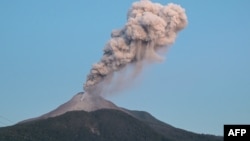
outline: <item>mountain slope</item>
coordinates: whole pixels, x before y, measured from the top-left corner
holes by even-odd
[[[69,140],[89,140],[93,141],[118,140],[149,140],[156,141],[160,140],[177,141],[223,141],[222,137],[210,135],[198,134],[177,128],[158,120],[147,112],[128,110],[117,106],[111,102],[99,96],[87,94],[82,92],[80,92],[71,99],[54,110],[39,117],[30,119],[23,121],[16,125],[4,128],[0,128],[0,141],[4,140],[5,141],[11,140],[12,141],[32,141],[47,140],[56,141],[60,139],[60,141]]]
[[[108,110],[103,109],[92,112],[79,111],[67,112],[66,114],[56,117],[28,122],[15,125],[10,127],[0,128],[0,140],[3,141],[66,141],[119,141],[130,141],[134,140],[139,141],[169,141],[145,124],[139,120],[123,112],[116,110]]]
[[[88,111],[86,112],[94,111],[100,109],[112,109],[123,110],[121,109],[111,102],[101,97],[102,96],[88,94],[83,92],[79,92],[68,101],[61,105],[57,108],[45,114],[38,117],[29,119],[20,122],[26,122],[41,119],[46,119],[50,117],[55,117],[63,114],[70,111]]]
[[[131,111],[130,110],[131,114],[126,113],[119,110],[105,109],[93,111],[92,112],[78,111],[71,111],[59,116],[45,119],[41,119],[23,123],[18,124],[10,127],[0,128],[0,140],[7,141],[70,141],[77,141],[81,140],[88,141],[118,141],[129,141],[133,140],[140,141],[223,141],[223,138],[215,136],[209,135],[198,134],[179,129],[172,126],[164,123],[156,119],[152,116],[145,112],[135,111]]]
[[[209,135],[203,134],[199,134],[187,131],[182,129],[176,128],[157,119],[150,114],[146,112],[142,111],[135,111],[129,110],[130,113],[135,117],[141,121],[142,121],[145,123],[157,132],[164,136],[165,138],[170,140],[173,141],[223,141],[223,138],[220,136]]]

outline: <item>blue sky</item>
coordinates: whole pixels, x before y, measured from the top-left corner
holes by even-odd
[[[180,32],[175,43],[166,54],[166,60],[161,63],[151,65],[146,68],[136,82],[131,88],[107,98],[119,106],[130,109],[147,111],[157,118],[176,127],[199,133],[223,135],[223,124],[250,124],[250,41],[249,37],[250,29],[250,11],[249,7],[250,1],[246,0],[236,1],[217,1],[213,0],[201,1],[172,0],[174,1],[156,0],[152,1],[164,4],[171,2],[181,5],[186,11],[189,23],[186,29]],[[52,1],[48,0],[38,1],[26,0],[22,1],[14,0],[1,0],[0,5],[0,121],[0,126],[11,125],[22,120],[38,116],[50,111],[68,100],[78,92],[82,91],[82,86],[90,69],[92,64],[98,62],[102,55],[102,50],[109,38],[112,30],[123,27],[126,22],[126,12],[135,0],[117,1],[113,0],[105,1]]]

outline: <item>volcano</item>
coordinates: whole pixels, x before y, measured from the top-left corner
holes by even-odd
[[[22,121],[21,123],[29,121],[37,120],[42,119],[46,119],[51,117],[55,117],[67,113],[65,112],[76,111],[84,111],[88,112],[95,111],[101,109],[114,109],[124,111],[126,112],[127,111],[122,108],[120,108],[110,101],[109,101],[98,95],[92,95],[87,93],[81,92],[80,92],[75,95],[68,101],[57,108],[45,114],[38,117]]]
[[[120,109],[113,103],[109,101],[98,95],[92,95],[87,93],[81,92],[80,92],[74,96],[73,97],[72,99],[65,103],[59,106],[59,107],[52,111],[46,114],[41,116],[41,118],[45,118],[58,116],[70,111],[85,111],[89,112],[98,110],[99,109]]]
[[[206,141],[222,141],[224,137],[204,134],[199,134],[174,127],[157,119],[147,112],[130,110],[118,106],[100,96],[87,94],[83,92],[78,93],[71,99],[54,110],[38,117],[29,119],[12,126],[0,128],[0,140],[9,141],[42,141],[46,140],[55,141],[70,141],[68,140],[77,141],[83,140],[90,141],[115,141],[119,140],[124,141],[129,141],[133,140],[142,141]]]

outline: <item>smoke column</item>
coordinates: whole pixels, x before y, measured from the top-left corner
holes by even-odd
[[[118,30],[114,30],[111,34],[111,38],[105,46],[103,55],[100,61],[92,66],[90,72],[84,85],[84,89],[87,93],[100,95],[104,87],[113,80],[116,72],[120,72],[125,69],[132,65],[133,73],[134,77],[138,74],[143,67],[143,62],[148,60],[153,61],[158,61],[164,59],[158,55],[159,51],[163,48],[169,47],[172,43],[173,44],[176,38],[177,32],[184,28],[187,24],[187,18],[184,9],[178,5],[171,3],[165,6],[157,3],[153,3],[148,0],[142,0],[133,4],[127,15],[127,22],[123,28]]]

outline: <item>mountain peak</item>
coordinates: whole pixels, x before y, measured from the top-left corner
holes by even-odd
[[[52,137],[54,141],[61,140],[84,140],[88,138],[87,140],[117,140],[116,137],[126,140],[139,140],[138,136],[140,139],[151,138],[148,140],[188,141],[193,141],[197,140],[202,141],[221,141],[224,139],[219,136],[198,134],[177,128],[158,120],[147,112],[139,111],[133,111],[118,107],[118,106],[98,95],[94,95],[82,92],[75,95],[68,101],[50,112],[39,117],[30,119],[20,122],[12,127],[0,128],[0,140],[16,140],[16,138],[22,137],[25,141],[29,136],[33,140],[46,140],[48,136]],[[33,132],[44,134],[39,136]]]
[[[92,95],[87,93],[81,92],[79,92],[70,100],[67,102],[59,106],[59,107],[52,111],[42,116],[46,118],[49,117],[53,117],[64,114],[65,113],[71,111],[85,111],[89,112],[94,111],[100,109],[119,109],[116,105],[109,101],[98,95]]]
[[[95,111],[101,109],[111,109],[122,110],[122,111],[124,110],[120,108],[110,101],[109,101],[98,95],[92,95],[87,93],[81,92],[79,92],[71,98],[71,99],[54,110],[43,115],[39,117],[26,120],[21,122],[26,122],[41,119],[47,119],[47,118],[59,116],[65,114],[66,112],[73,111],[84,111],[88,112]]]

